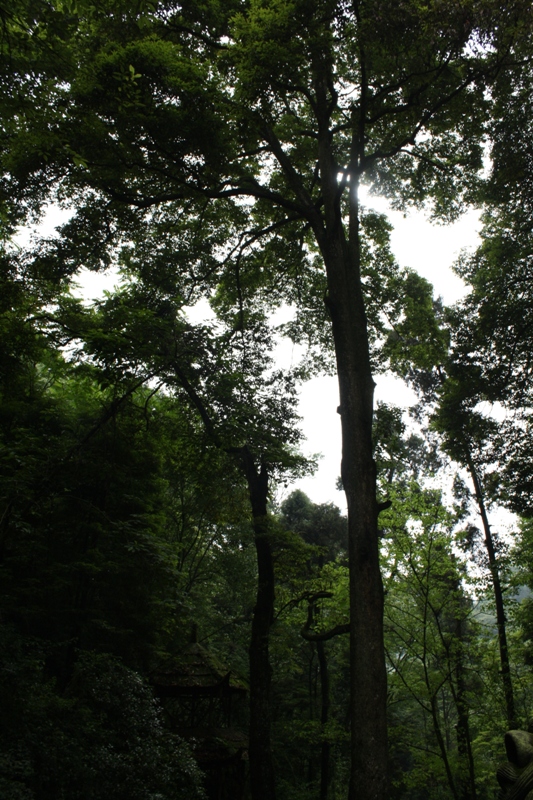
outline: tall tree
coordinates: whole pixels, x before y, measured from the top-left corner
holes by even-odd
[[[379,798],[387,797],[386,675],[383,648],[383,597],[378,554],[376,482],[372,450],[373,381],[368,319],[371,289],[362,272],[362,222],[358,188],[365,179],[400,204],[434,200],[436,214],[449,218],[458,211],[481,166],[481,146],[490,95],[486,88],[506,63],[512,62],[517,39],[529,36],[531,8],[527,2],[438,3],[319,0],[254,0],[244,5],[142,3],[139,8],[86,4],[68,9],[76,24],[62,33],[73,44],[56,87],[44,81],[34,91],[32,110],[11,126],[8,189],[28,198],[37,173],[74,203],[78,212],[55,247],[65,261],[83,256],[95,267],[107,263],[109,248],[121,240],[142,248],[142,227],[182,236],[178,256],[170,255],[169,269],[192,275],[191,294],[211,284],[222,269],[234,273],[239,300],[240,269],[245,260],[255,262],[258,284],[263,272],[292,287],[285,295],[296,301],[300,276],[324,287],[339,382],[342,435],[342,479],[348,502],[350,575],[352,772],[350,797]],[[256,800],[275,796],[272,780],[252,786]],[[39,129],[46,110],[47,136],[44,156]],[[147,261],[164,263],[164,244]]]
[[[65,325],[72,325],[82,340],[78,353],[90,358],[99,365],[106,380],[118,387],[133,381],[135,385],[155,378],[196,413],[212,445],[238,466],[247,486],[257,558],[257,589],[249,644],[250,690],[250,722],[249,743],[252,785],[274,787],[270,726],[271,667],[269,653],[270,628],[274,620],[275,585],[272,520],[267,507],[271,481],[278,474],[297,473],[307,464],[295,449],[301,435],[297,426],[292,377],[272,368],[270,352],[271,335],[260,314],[256,314],[235,329],[220,326],[192,325],[185,318],[178,299],[147,280],[130,283],[101,302],[97,311],[90,313],[69,297],[58,315]]]

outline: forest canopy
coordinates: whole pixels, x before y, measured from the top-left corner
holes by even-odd
[[[0,222],[0,500],[1,654],[0,793],[10,799],[250,797],[254,800],[447,798],[492,798],[506,730],[528,727],[531,711],[532,547],[531,366],[532,4],[483,0],[182,0],[14,0],[0,7]],[[482,212],[481,245],[453,266],[468,288],[463,300],[447,308],[418,273],[398,266],[390,246],[391,222],[361,202],[361,186],[406,212],[418,208],[445,225],[473,206]],[[297,405],[300,382],[325,372],[338,376],[342,448],[339,480],[346,495],[347,515],[292,488],[293,481],[314,468],[304,448]],[[412,413],[374,402],[374,376],[387,370],[404,379],[419,395]],[[74,287],[83,270],[117,275],[117,286],[95,302],[80,298]],[[533,786],[510,765],[498,777],[513,799]],[[289,370],[275,363],[280,338],[296,344],[304,357]],[[518,514],[513,537],[500,537],[493,521],[499,507]],[[61,209],[65,219],[49,236],[38,226],[50,209]],[[192,662],[219,683],[182,683]],[[280,308],[290,321],[275,323]]]

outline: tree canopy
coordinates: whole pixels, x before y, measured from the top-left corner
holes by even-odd
[[[509,726],[524,717],[503,600],[509,573],[487,516],[494,501],[528,516],[531,508],[529,349],[531,3],[439,0],[235,0],[228,2],[16,0],[0,11],[2,267],[0,385],[3,611],[21,688],[26,679],[69,720],[71,695],[105,727],[106,713],[78,688],[81,673],[121,686],[151,672],[160,657],[178,652],[192,624],[203,626],[221,653],[248,673],[250,781],[252,800],[295,797],[315,786],[324,800],[333,782],[351,799],[386,800],[393,791],[421,791],[415,760],[389,718],[387,678],[412,697],[431,734],[420,747],[431,750],[451,797],[476,797],[475,741],[471,734],[467,646],[476,633],[463,567],[450,541],[468,513],[459,496],[453,510],[430,483],[447,457],[468,473],[482,524],[493,588],[505,712]],[[387,219],[360,204],[362,184],[403,210],[422,208],[444,223],[473,203],[484,207],[483,244],[457,266],[470,292],[453,310],[433,300],[430,284],[394,262]],[[337,372],[342,433],[341,479],[348,516],[296,493],[276,509],[272,489],[313,467],[300,451],[297,382],[325,370]],[[434,433],[408,433],[397,409],[374,406],[374,374],[389,367],[410,381],[420,392],[419,422],[425,419]],[[156,784],[162,737],[154,713],[151,740],[135,769],[148,771],[139,796],[177,796],[198,785],[185,743],[176,748],[177,787]],[[279,769],[296,670],[310,675],[305,734],[295,752],[301,788]],[[121,285],[92,306],[71,292],[81,269],[117,272]],[[19,781],[13,753],[6,772],[13,796],[40,796],[32,781],[41,752],[22,731],[19,744],[27,770]],[[54,204],[69,213],[54,234],[16,245],[19,226],[36,224]],[[293,370],[278,369],[273,354],[280,335],[308,349]],[[479,408],[487,400],[509,414],[501,425]],[[24,648],[38,639],[39,656],[25,672]],[[289,308],[290,322],[277,327],[272,312]],[[58,769],[48,791],[67,793]],[[331,658],[345,681],[330,686]],[[389,770],[388,727],[397,761]],[[339,771],[332,772],[331,746],[338,747]],[[305,746],[320,754],[320,776]],[[90,786],[91,756],[81,785]],[[422,639],[410,627],[423,618]]]

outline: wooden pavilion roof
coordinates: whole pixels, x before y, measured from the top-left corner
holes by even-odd
[[[181,655],[168,661],[152,673],[152,682],[158,693],[162,696],[173,696],[197,694],[222,696],[230,694],[244,694],[248,689],[247,684],[224,665],[203,647],[196,642],[189,645]]]

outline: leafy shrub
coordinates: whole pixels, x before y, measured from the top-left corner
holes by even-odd
[[[106,654],[80,653],[71,680],[62,696],[57,692],[52,681],[45,679],[38,644],[8,634],[0,669],[0,701],[5,711],[0,722],[0,796],[6,800],[139,800],[198,800],[203,796],[199,770],[186,743],[163,728],[160,712],[149,688],[138,674],[126,667],[116,658]]]

